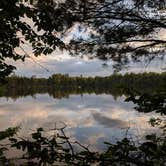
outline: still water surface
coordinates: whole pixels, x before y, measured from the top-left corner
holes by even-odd
[[[101,150],[105,148],[103,141],[110,141],[115,142],[125,137],[127,129],[129,128],[128,135],[132,135],[133,138],[137,138],[137,136],[142,136],[154,130],[149,124],[148,121],[151,117],[156,117],[157,115],[153,113],[140,113],[134,110],[134,104],[130,102],[124,102],[125,97],[123,96],[116,99],[111,95],[107,95],[103,94],[99,95],[94,94],[70,95],[68,98],[56,99],[52,97],[47,94],[37,94],[34,96],[29,96],[15,99],[3,97],[0,98],[0,130],[2,130],[12,126],[16,126],[20,125],[22,129],[19,134],[25,136],[33,130],[39,127],[42,127],[46,129],[50,129],[54,128],[55,123],[58,125],[64,125],[60,122],[64,122],[67,126],[65,130],[66,134],[72,138],[73,140],[77,140],[83,144],[90,145],[90,148],[97,150]]]

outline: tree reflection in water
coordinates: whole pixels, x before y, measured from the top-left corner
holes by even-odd
[[[93,78],[91,82],[83,80],[86,86],[66,86],[62,84],[61,86],[31,86],[18,86],[14,88],[11,86],[2,86],[0,92],[1,96],[6,96],[14,98],[29,95],[33,95],[37,93],[47,93],[55,98],[67,97],[71,94],[95,93],[97,94],[104,93],[111,94],[115,97],[125,95],[125,101],[136,103],[135,110],[146,113],[151,112],[161,113],[162,117],[161,119],[150,118],[149,123],[154,127],[158,128],[163,132],[149,134],[145,136],[145,140],[140,142],[136,142],[126,134],[125,138],[115,143],[105,142],[107,149],[102,152],[91,151],[88,147],[81,144],[81,142],[75,141],[74,142],[65,134],[64,127],[59,128],[55,127],[51,132],[51,135],[42,128],[39,128],[30,135],[32,139],[20,138],[14,134],[18,132],[18,128],[11,128],[4,131],[0,132],[0,140],[9,139],[10,143],[8,146],[9,150],[13,148],[21,150],[23,154],[21,158],[13,160],[6,157],[4,153],[7,149],[5,145],[1,145],[0,150],[0,158],[1,162],[7,165],[16,164],[18,160],[22,160],[22,165],[90,165],[94,164],[99,165],[117,165],[160,166],[158,165],[164,166],[166,163],[166,122],[165,118],[166,112],[166,98],[164,78],[161,79],[157,78],[157,86],[153,89],[154,81],[152,85],[146,78],[143,83],[139,85],[136,83],[131,87],[127,86],[122,82],[127,78],[119,76],[115,76],[122,79],[120,83],[114,80],[109,87],[100,86],[93,84],[95,86],[90,86],[90,83],[96,83]],[[104,85],[104,78],[101,83],[101,78],[97,78],[100,80],[100,84]],[[97,118],[101,118],[95,114],[93,115]],[[134,78],[134,82],[140,82]],[[97,86],[101,88],[96,89]],[[146,89],[142,89],[143,86]],[[106,121],[108,119],[104,117]]]

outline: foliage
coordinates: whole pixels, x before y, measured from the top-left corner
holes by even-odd
[[[0,140],[2,140],[6,138],[11,137],[15,135],[19,129],[19,127],[12,127],[14,128],[9,128],[4,131],[1,131],[0,134]]]
[[[142,55],[151,59],[152,59],[159,53],[163,54],[166,42],[155,35],[159,30],[166,28],[165,21],[165,1],[160,1],[160,3],[157,1],[145,0],[132,0],[128,2],[127,0],[113,0],[109,1],[103,0],[102,1],[98,0],[90,1],[92,0],[67,0],[59,4],[55,3],[50,0],[49,3],[43,2],[44,3],[39,2],[39,6],[47,10],[47,6],[48,7],[54,6],[54,10],[47,11],[46,15],[52,20],[54,27],[58,24],[63,32],[63,37],[68,36],[68,29],[78,25],[78,31],[84,35],[72,38],[67,46],[74,54],[82,54],[90,55],[90,59],[94,56],[99,58],[103,60],[111,59],[123,65],[129,62],[130,57],[137,62]],[[126,57],[126,53],[131,53],[130,56],[128,54]],[[156,45],[157,49],[153,49]],[[57,13],[59,14],[57,19]]]
[[[0,131],[0,141],[4,140],[5,139],[13,137],[18,131],[19,129],[19,127],[11,127],[13,128],[9,128],[4,131]],[[4,151],[7,151],[8,150],[6,146],[0,144],[0,163],[1,165],[1,161],[5,163],[7,160],[6,156],[4,155]]]
[[[32,133],[30,139],[20,138],[15,137],[9,138],[10,143],[11,141],[11,146],[9,150],[15,148],[22,151],[22,157],[15,160],[12,159],[0,158],[0,161],[7,163],[11,163],[14,165],[19,163],[22,165],[33,165],[38,166],[36,165],[42,166],[41,165],[45,166],[54,165],[81,165],[79,166],[85,165],[89,166],[93,164],[105,166],[108,165],[134,165],[139,166],[143,165],[148,166],[157,166],[159,165],[164,166],[166,162],[166,150],[165,152],[166,144],[166,139],[165,135],[161,137],[162,136],[156,136],[155,134],[147,135],[145,141],[141,143],[137,143],[127,137],[118,142],[114,144],[109,142],[105,142],[107,145],[107,150],[102,152],[97,152],[89,150],[89,148],[76,141],[72,142],[70,138],[65,135],[64,128],[54,129],[52,130],[53,134],[50,136],[49,132],[42,129],[44,128],[39,128],[34,132]],[[77,146],[79,147],[79,151],[74,148]]]
[[[75,54],[84,54],[97,57],[106,61],[109,58],[123,65],[129,61],[130,57],[134,60],[138,61],[140,56],[143,55],[152,59],[159,53],[163,55],[166,41],[153,34],[166,28],[165,19],[165,0],[152,0],[132,0],[129,2],[126,0],[113,0],[109,1],[105,0],[67,0],[63,1],[45,0],[1,0],[0,5],[0,78],[1,80],[12,72],[15,67],[6,62],[6,59],[23,60],[27,57],[32,57],[25,51],[24,46],[28,44],[32,49],[35,56],[43,54],[47,55],[53,52],[57,48],[62,49],[66,49]],[[77,26],[78,32],[83,32],[83,36],[74,37],[68,42],[66,42],[66,37],[70,36],[70,30]],[[131,52],[130,56],[127,55]],[[155,49],[151,48],[158,47]]]
[[[46,131],[42,128],[39,128],[35,131],[27,138],[21,138],[17,136],[13,136],[18,129],[19,128],[8,129],[5,131],[0,132],[0,140],[9,137],[10,145],[8,149],[6,145],[1,144],[0,155],[0,162],[9,165],[27,165],[67,165],[85,165],[89,166],[94,164],[103,166],[112,165],[122,165],[126,166],[130,165],[141,166],[143,165],[148,166],[157,166],[159,165],[164,166],[166,163],[166,126],[164,116],[160,119],[150,119],[149,123],[154,127],[157,127],[164,132],[160,133],[153,133],[145,136],[145,140],[141,140],[140,142],[136,142],[126,135],[126,137],[116,143],[106,142],[107,148],[104,152],[92,151],[87,147],[76,141],[74,141],[67,137],[64,131],[65,127],[61,128],[56,128]],[[69,88],[69,85],[72,85],[71,89],[76,88],[83,90],[88,90],[91,86],[90,92],[94,91],[95,87],[101,87],[101,91],[97,91],[100,92],[109,93],[111,88],[114,86],[123,87],[118,93],[116,88],[112,91],[117,93],[126,94],[126,101],[131,101],[136,104],[136,110],[145,112],[155,111],[165,115],[165,77],[165,73],[160,74],[150,73],[145,73],[141,74],[127,74],[124,76],[118,74],[108,77],[103,78],[99,77],[92,78],[74,77],[70,77],[66,75],[54,75],[48,79],[17,77],[16,76],[7,78],[8,84],[5,88],[11,91],[11,89],[18,90],[17,88],[23,88],[22,90],[25,94],[25,86],[27,89],[27,94],[32,93],[29,88],[37,89],[40,85],[42,90],[45,87],[52,86],[56,88],[61,88],[65,91],[65,87]],[[14,149],[20,150],[22,153],[22,158],[12,159],[6,157],[4,152],[7,150],[13,150]],[[150,89],[146,91],[150,93],[145,94],[147,85]],[[134,86],[127,86],[127,85],[132,83]],[[55,93],[51,89],[49,92]],[[138,90],[144,88],[141,92]],[[64,94],[59,95],[61,98]],[[31,88],[27,85],[33,86]],[[125,85],[127,89],[124,89]],[[153,88],[157,86],[157,89]]]
[[[47,30],[44,26],[45,25],[40,25],[41,23],[43,11],[39,9],[33,5],[33,1],[25,0],[1,0],[0,5],[0,61],[0,79],[2,79],[6,76],[10,74],[15,67],[6,63],[6,59],[9,58],[15,60],[23,60],[29,55],[24,51],[23,46],[27,41],[31,46],[35,55],[46,54],[50,53],[58,46],[59,48],[63,48],[64,46],[62,41],[54,35],[52,31]],[[42,33],[38,33],[42,31],[40,30],[44,30],[44,32]],[[49,25],[49,21],[47,21],[47,25]],[[37,31],[34,29],[37,28]],[[22,51],[19,50],[21,49]]]
[[[105,155],[104,162],[105,163],[104,165],[110,164],[119,165],[132,165],[130,164],[137,165],[143,165],[148,166],[153,165],[151,166],[164,165],[165,163],[165,158],[166,154],[164,148],[165,150],[165,140],[166,138],[165,138],[161,141],[159,136],[159,138],[152,134],[153,135],[147,135],[146,138],[147,140],[138,146],[135,146],[129,139],[125,138],[121,141],[117,142],[116,146],[109,143],[108,143],[110,147],[109,147],[107,151],[104,155]],[[155,136],[155,140],[154,138]]]
[[[160,113],[166,115],[166,93],[164,92],[160,92],[162,93],[150,94],[150,95],[146,93],[138,96],[134,96],[132,95],[125,100],[127,101],[131,101],[136,104],[138,105],[134,108],[138,111],[141,112],[150,112],[155,111],[156,113]]]

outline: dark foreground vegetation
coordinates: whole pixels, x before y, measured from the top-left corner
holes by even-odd
[[[165,0],[132,0],[128,1],[124,0],[67,0],[63,1],[47,0],[0,0],[0,11],[1,15],[0,24],[0,83],[17,67],[7,63],[6,59],[19,60],[24,60],[28,58],[32,58],[25,48],[28,44],[32,50],[33,55],[37,56],[50,54],[57,49],[68,51],[72,54],[77,55],[95,55],[88,58],[91,59],[96,57],[104,61],[111,58],[115,63],[114,67],[117,72],[132,60],[134,63],[141,60],[149,62],[157,57],[163,58],[165,55],[166,40],[155,33],[165,31],[166,27],[165,17],[166,15],[166,5]],[[158,125],[163,129],[163,134],[159,136],[155,134],[147,136],[145,142],[136,144],[127,137],[115,144],[108,143],[108,149],[102,153],[90,151],[79,143],[74,143],[83,148],[80,152],[75,152],[73,145],[66,136],[63,129],[55,129],[56,133],[51,137],[45,137],[41,128],[31,135],[33,140],[29,140],[17,137],[13,137],[19,128],[11,128],[4,131],[0,132],[0,140],[10,138],[8,148],[20,149],[23,153],[23,157],[16,159],[7,159],[5,153],[7,145],[0,145],[0,165],[71,165],[91,165],[93,164],[105,166],[110,165],[117,165],[162,166],[166,165],[166,152],[165,125],[164,120],[158,120],[151,119],[152,126]],[[7,78],[8,84],[0,87],[0,96],[5,96],[15,98],[28,95],[34,95],[38,93],[47,93],[56,98],[67,97],[71,94],[88,93],[102,93],[111,94],[116,97],[125,94],[127,101],[131,101],[136,104],[135,109],[142,112],[150,112],[154,111],[166,115],[166,74],[152,74],[141,74],[135,75],[131,74],[123,76],[117,75],[103,78],[97,77],[93,78],[71,77],[60,75],[54,75],[48,79],[24,78],[15,77]],[[75,34],[69,42],[65,43],[62,39],[71,34],[69,30],[78,25],[78,32],[88,32],[88,39],[81,36],[75,37]]]
[[[162,132],[160,136],[157,136],[157,134],[146,135],[145,141],[141,142],[135,142],[127,136],[123,139],[115,144],[109,142],[105,142],[107,149],[103,152],[98,152],[92,151],[86,146],[76,141],[71,141],[71,139],[66,136],[64,131],[65,127],[52,129],[52,135],[47,133],[51,131],[44,131],[43,128],[39,128],[31,134],[29,139],[25,138],[21,138],[15,135],[19,129],[18,127],[14,128],[10,128],[5,131],[0,131],[0,140],[8,138],[10,144],[6,145],[0,144],[0,165],[24,165],[35,166],[68,165],[86,166],[94,164],[104,166],[117,166],[121,165],[126,166],[164,166],[166,163],[166,137],[165,133],[166,129],[166,125],[165,122],[159,119],[151,119],[150,122],[152,126],[156,126],[162,128]],[[17,158],[9,158],[5,156],[5,152],[8,150],[7,147],[11,150],[16,149],[22,152],[21,156]]]
[[[24,60],[28,58],[32,58],[26,48],[28,44],[32,51],[32,54],[36,56],[47,55],[58,49],[68,51],[74,55],[85,55],[91,59],[96,57],[102,60],[112,59],[115,63],[115,70],[120,70],[131,61],[137,62],[146,60],[150,61],[161,55],[165,55],[166,40],[158,35],[158,32],[164,32],[166,28],[165,18],[166,12],[166,4],[165,0],[101,0],[67,0],[63,1],[47,0],[0,0],[0,7],[1,19],[0,36],[0,80],[9,75],[17,67],[7,63],[5,59],[20,60]],[[80,35],[71,35],[72,29],[76,29]],[[71,39],[65,40],[66,36],[71,36]]]
[[[149,122],[152,126],[158,128],[160,132],[146,135],[143,141],[140,137],[140,141],[135,141],[126,133],[126,137],[114,144],[110,142],[105,142],[107,149],[101,152],[95,152],[79,142],[71,140],[65,133],[65,127],[59,128],[50,129],[49,131],[42,128],[39,128],[26,138],[19,138],[19,128],[10,128],[5,131],[0,131],[0,140],[2,143],[0,145],[0,165],[25,165],[34,166],[59,165],[71,165],[86,166],[94,164],[104,166],[166,166],[166,123],[165,119],[166,111],[166,73],[159,74],[151,73],[144,73],[142,74],[113,75],[108,77],[91,77],[85,78],[81,77],[70,77],[67,75],[62,75],[58,74],[46,79],[33,77],[29,78],[13,76],[6,79],[7,83],[6,85],[1,86],[1,96],[4,96],[16,98],[21,96],[32,95],[32,96],[38,93],[47,93],[56,98],[67,97],[71,94],[90,93],[94,93],[98,94],[102,93],[111,94],[115,97],[125,94],[125,101],[135,103],[135,109],[140,112],[156,112],[161,114],[163,118],[159,119],[151,118]],[[10,158],[6,155],[8,150],[11,151],[14,149],[20,150],[22,155],[16,158]],[[7,145],[3,143],[4,140],[8,140]]]

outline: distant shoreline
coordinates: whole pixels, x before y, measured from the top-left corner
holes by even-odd
[[[156,73],[128,74],[123,75],[119,74],[115,74],[110,76],[104,77],[84,77],[80,76],[75,77],[67,75],[57,74],[53,75],[47,79],[48,78],[41,78],[31,77],[31,78],[15,76],[7,77],[6,80],[6,84],[0,86],[0,97],[10,97],[14,98],[23,97],[30,95],[32,96],[36,94],[43,94],[47,93],[54,98],[59,98],[68,97],[73,94],[85,94],[83,93],[92,94],[109,94],[115,97],[115,98],[123,95],[127,96],[131,91],[135,93],[139,92],[140,94],[146,93],[155,94],[159,92],[166,92],[166,72],[160,74]]]

